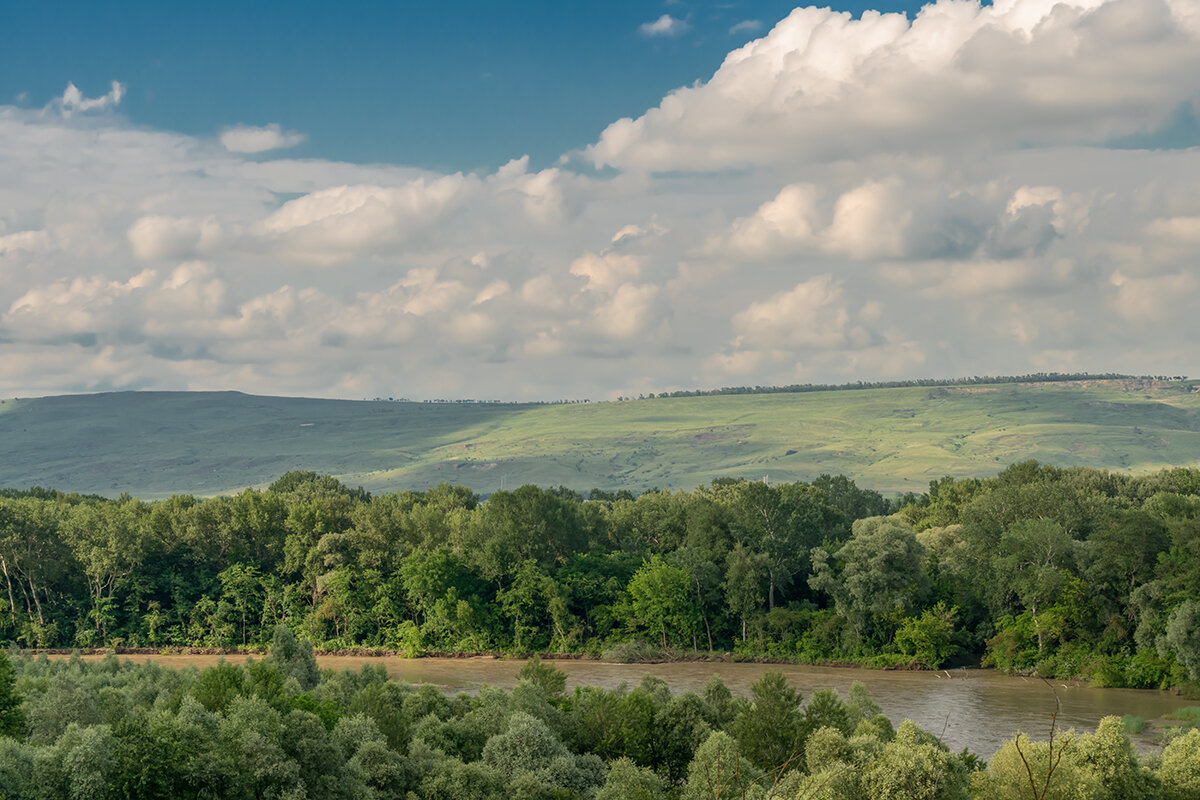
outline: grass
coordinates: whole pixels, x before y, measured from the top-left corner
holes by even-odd
[[[1188,706],[1177,709],[1166,715],[1166,718],[1183,721],[1185,726],[1196,727],[1200,727],[1200,706]]]
[[[985,476],[1028,457],[1063,466],[1076,465],[1139,472],[1200,462],[1200,387],[1193,383],[1148,384],[1137,380],[827,391],[799,394],[728,395],[568,405],[403,403],[259,397],[235,393],[120,393],[5,401],[0,404],[0,486],[41,486],[111,495],[126,491],[149,499],[175,493],[213,494],[266,484],[290,469],[312,469],[376,491],[426,487],[447,480],[486,493],[527,483],[605,489],[691,488],[725,475],[776,480],[809,480],[823,472],[848,474],[861,485],[887,492],[921,491],[942,475]]]
[[[1135,715],[1127,714],[1122,716],[1122,724],[1125,731],[1131,734],[1138,734],[1143,732],[1146,727],[1146,721],[1142,718]]]

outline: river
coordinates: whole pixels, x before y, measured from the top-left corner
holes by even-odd
[[[1076,681],[1049,681],[1010,676],[989,670],[965,669],[937,672],[871,670],[851,668],[712,662],[690,662],[655,664],[617,664],[586,660],[557,660],[550,663],[567,673],[567,689],[586,685],[613,688],[624,682],[635,686],[646,673],[664,679],[674,692],[701,691],[706,681],[717,674],[736,695],[747,695],[751,685],[769,670],[782,672],[807,699],[815,689],[834,689],[844,696],[854,680],[861,681],[894,724],[909,718],[938,737],[953,751],[966,747],[985,759],[1018,730],[1040,740],[1047,737],[1058,697],[1061,707],[1057,721],[1058,729],[1092,730],[1102,716],[1131,714],[1151,721],[1196,702],[1158,691],[1094,688]],[[475,691],[484,685],[512,688],[523,660],[485,657],[401,659],[397,657],[317,656],[322,669],[359,669],[364,664],[384,664],[390,677],[410,683],[431,683],[449,692]],[[173,667],[207,667],[226,657],[211,655],[122,656],[135,661],[147,660]],[[1153,749],[1149,736],[1134,736],[1140,750]]]

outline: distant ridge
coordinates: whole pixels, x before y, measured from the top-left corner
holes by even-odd
[[[890,492],[921,491],[939,476],[990,475],[1012,462],[1033,458],[1046,463],[1136,471],[1200,464],[1200,385],[1177,377],[1043,373],[1029,376],[910,381],[841,386],[744,387],[698,392],[670,392],[643,399],[599,403],[394,402],[268,397],[232,392],[123,392],[0,401],[0,487],[43,487],[113,496],[126,492],[149,499],[176,493],[212,494],[265,485],[290,469],[314,470],[375,491],[426,487],[446,480],[486,493],[527,483],[606,489],[690,488],[723,476],[805,481],[823,473],[845,473],[864,486]]]
[[[705,390],[678,390],[648,395],[648,397],[688,397],[736,394],[799,393],[809,392],[893,388],[954,386],[1023,383],[1055,383],[1103,380],[1134,380],[1164,382],[1182,382],[1187,380],[1187,376],[1172,376],[1130,375],[1118,373],[1106,373],[1100,374],[1078,373],[1040,372],[1016,376],[976,376],[947,379],[934,378],[868,382],[860,381],[837,384],[803,384],[727,387]]]

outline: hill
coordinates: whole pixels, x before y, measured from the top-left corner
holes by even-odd
[[[251,396],[234,392],[131,392],[0,401],[0,486],[24,488],[34,485],[114,496],[124,491],[147,499],[177,493],[214,494],[267,483],[292,468],[314,470],[375,491],[425,487],[447,480],[486,493],[527,483],[605,489],[690,488],[723,475],[806,481],[823,472],[847,474],[863,486],[887,492],[922,491],[938,476],[986,476],[1013,462],[1030,458],[1061,466],[1079,465],[1136,472],[1200,464],[1200,383],[1135,380],[1082,380],[1069,382],[857,389],[794,393],[672,397],[588,404],[491,404],[329,400]]]

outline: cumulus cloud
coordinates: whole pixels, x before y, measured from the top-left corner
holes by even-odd
[[[955,0],[942,0],[925,6],[911,22],[902,14],[863,13],[859,19],[827,8],[799,7],[765,36],[732,52],[708,82],[677,90],[639,118],[615,121],[585,153],[595,164],[642,170],[709,170],[785,161],[854,158],[877,152],[944,152],[948,149],[980,151],[989,147],[1103,140],[1156,129],[1200,93],[1200,36],[1193,0],[1009,0],[986,6]]]
[[[626,283],[619,286],[612,293],[610,298],[593,312],[599,331],[608,338],[625,341],[643,335],[660,320],[660,313],[655,309],[660,289],[655,285]]]
[[[612,292],[626,280],[635,279],[640,275],[641,269],[640,259],[635,256],[611,252],[600,255],[588,253],[574,260],[569,269],[571,274],[586,279],[588,290],[607,292]]]
[[[850,335],[849,329],[850,315],[846,307],[842,285],[826,274],[801,282],[790,290],[753,304],[733,317],[733,329],[737,333],[736,346],[757,350],[789,350],[799,348],[830,348],[844,345]]]
[[[218,137],[221,144],[229,152],[250,154],[292,147],[304,142],[306,138],[303,134],[293,132],[284,132],[277,122],[260,127],[241,125],[234,126],[223,129]]]
[[[828,273],[801,282],[792,288],[752,303],[732,318],[732,327],[737,336],[723,348],[706,359],[705,367],[714,380],[736,378],[770,369],[783,380],[807,381],[819,376],[845,376],[865,372],[876,375],[899,375],[924,363],[926,356],[917,342],[904,339],[900,331],[872,328],[880,319],[882,306],[873,300],[853,310],[844,285]]]
[[[678,36],[691,27],[686,21],[664,13],[656,20],[642,24],[639,28],[639,34],[648,37],[671,37]]]
[[[577,210],[574,196],[578,182],[562,170],[554,167],[532,173],[528,171],[529,159],[527,155],[510,161],[488,178],[489,185],[502,196],[516,198],[524,215],[531,220],[547,225],[561,222]]]
[[[1141,324],[1159,324],[1172,318],[1186,308],[1194,308],[1200,283],[1195,274],[1189,272],[1141,277],[1126,276],[1118,270],[1113,273],[1110,280],[1117,291],[1112,304],[1118,314],[1130,321]]]
[[[218,245],[223,235],[220,223],[212,216],[203,219],[189,218],[174,218],[157,215],[149,215],[140,218],[128,229],[127,237],[134,256],[139,260],[148,261],[175,260],[192,258]]]
[[[410,243],[456,207],[479,185],[476,179],[457,174],[430,181],[418,179],[398,187],[362,185],[332,187],[310,193],[286,203],[259,224],[254,232],[258,238],[271,241],[276,250],[298,261],[324,265],[340,263],[358,254]]]
[[[1095,197],[1077,192],[1068,196],[1059,186],[1012,185],[1011,178],[988,176],[986,180],[964,181],[961,176],[939,174],[934,182],[925,174],[903,176],[894,174],[847,185],[820,186],[806,182],[786,185],[776,196],[710,239],[706,250],[743,260],[776,260],[789,257],[821,255],[855,261],[955,259],[971,256],[993,259],[1020,258],[1042,254],[1059,239],[1086,231]]]
[[[604,172],[578,168],[578,153],[540,170],[522,155],[495,170],[461,173],[283,157],[271,151],[293,135],[275,126],[243,130],[223,143],[149,128],[101,111],[118,105],[123,89],[92,99],[71,88],[45,109],[0,108],[0,393],[23,394],[117,388],[234,388],[258,392],[336,396],[602,397],[673,388],[1070,369],[1195,373],[1200,232],[1200,147],[1137,149],[1111,140],[1174,118],[1200,96],[1200,19],[1191,0],[1005,0],[989,6],[939,0],[912,18],[868,12],[858,19],[817,7],[797,9],[765,35],[732,52],[710,80],[672,93],[642,115],[608,125],[585,155]]]

